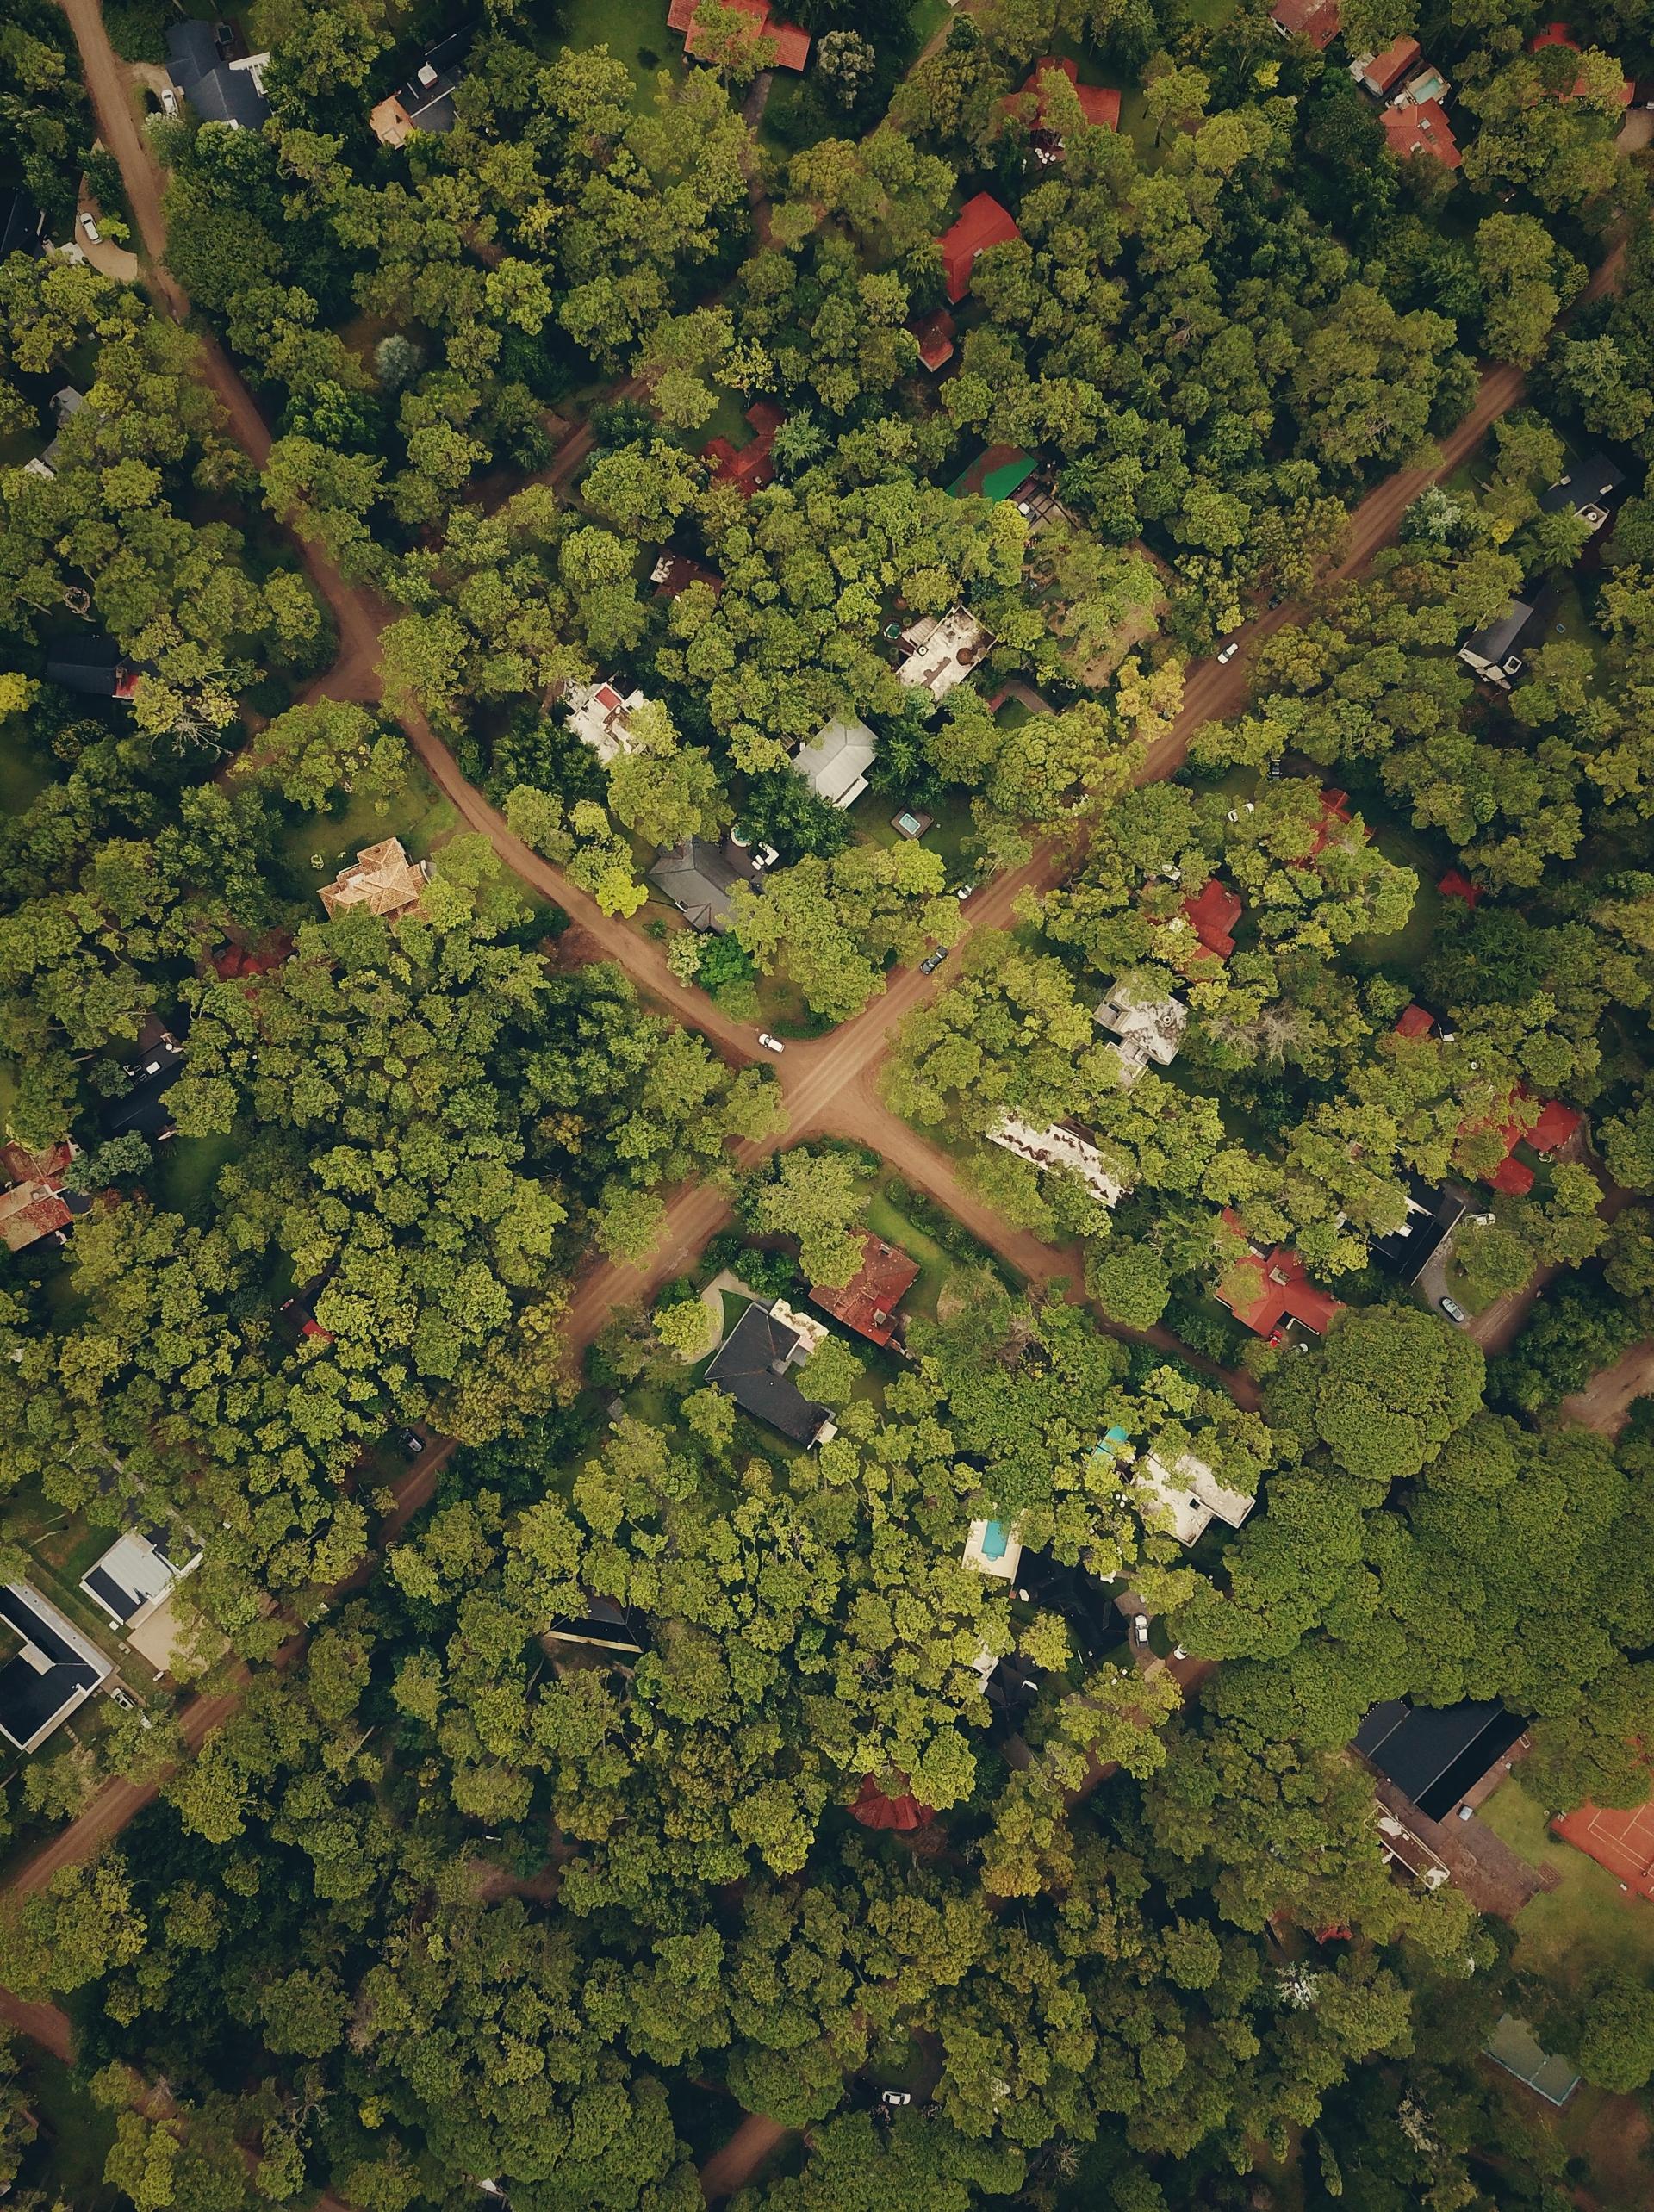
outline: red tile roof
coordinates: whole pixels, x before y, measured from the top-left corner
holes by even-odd
[[[937,308],[906,326],[919,345],[919,360],[926,369],[933,372],[941,369],[954,354],[955,326],[953,317],[944,308]]]
[[[1536,1153],[1547,1156],[1570,1140],[1584,1120],[1583,1114],[1556,1100],[1545,1101],[1536,1120],[1526,1128],[1516,1117],[1501,1125],[1490,1121],[1462,1123],[1458,1134],[1462,1138],[1494,1133],[1502,1142],[1507,1157],[1491,1171],[1480,1177],[1506,1195],[1522,1196],[1532,1189],[1535,1178],[1533,1171],[1514,1156],[1518,1145],[1526,1144]],[[1520,1086],[1512,1095],[1511,1104],[1530,1099],[1530,1094]]]
[[[1232,932],[1245,910],[1242,899],[1234,890],[1212,877],[1199,892],[1183,901],[1182,911],[1204,949],[1225,960],[1234,951],[1234,941]]]
[[[746,409],[746,418],[756,434],[748,444],[737,450],[728,439],[717,436],[701,449],[701,457],[712,464],[713,481],[732,482],[749,498],[756,489],[774,481],[775,470],[770,449],[775,434],[786,419],[782,412],[770,402],[759,400]]]
[[[1309,854],[1296,862],[1297,866],[1309,866],[1338,837],[1341,830],[1352,825],[1348,795],[1341,790],[1323,789],[1321,793],[1321,811],[1313,827],[1313,842]],[[1363,824],[1361,835],[1364,840],[1371,836],[1371,831]]]
[[[971,276],[978,256],[990,248],[1017,239],[1021,234],[1010,213],[992,195],[982,191],[966,202],[954,222],[937,242],[942,256],[948,298],[955,304],[963,300],[970,288]]]
[[[871,1774],[863,1778],[857,1798],[850,1807],[852,1817],[867,1829],[908,1833],[924,1826],[934,1816],[935,1809],[917,1799],[910,1791],[894,1798],[885,1793]]]
[[[1409,1005],[1394,1024],[1394,1033],[1409,1040],[1432,1035],[1435,1027],[1435,1017],[1425,1009],[1415,1003]]]
[[[1433,155],[1452,171],[1460,168],[1462,158],[1445,110],[1438,100],[1432,99],[1400,108],[1386,108],[1380,119],[1391,152],[1399,160],[1421,153]]]
[[[810,34],[790,23],[769,19],[768,0],[721,0],[721,3],[749,18],[757,32],[774,41],[775,65],[794,71],[804,70],[811,44]],[[667,16],[668,28],[686,34],[686,54],[698,58],[706,48],[696,21],[700,0],[671,0]]]
[[[1244,1327],[1265,1338],[1273,1338],[1286,1318],[1294,1319],[1319,1335],[1322,1334],[1342,1303],[1311,1282],[1298,1255],[1290,1246],[1278,1246],[1266,1254],[1251,1252],[1227,1274],[1236,1296],[1227,1297],[1221,1283],[1216,1294]],[[1225,1208],[1222,1220],[1234,1233],[1245,1235],[1238,1216]]]
[[[1491,1188],[1505,1195],[1525,1196],[1532,1190],[1535,1178],[1533,1171],[1524,1164],[1512,1157],[1507,1157],[1492,1174],[1484,1177]]]
[[[812,1286],[809,1293],[811,1302],[852,1329],[880,1345],[888,1345],[896,1329],[895,1309],[920,1272],[918,1264],[905,1252],[868,1233],[862,1233],[863,1263],[858,1273],[843,1288]]]
[[[1486,894],[1486,887],[1476,884],[1458,870],[1450,870],[1439,882],[1437,888],[1442,896],[1463,900],[1472,910],[1481,898]]]
[[[1402,37],[1370,59],[1361,72],[1361,82],[1370,90],[1380,96],[1388,91],[1420,56],[1421,50],[1416,38]]]
[[[1340,28],[1340,17],[1337,0],[1278,0],[1272,11],[1272,20],[1284,34],[1303,34],[1319,49],[1324,49]]]
[[[1562,47],[1576,53],[1582,50],[1571,34],[1570,27],[1558,21],[1545,27],[1529,41],[1529,52],[1538,52],[1547,47]],[[1629,107],[1635,95],[1635,87],[1628,81],[1622,84],[1620,104]],[[1564,99],[1575,97],[1582,88],[1582,80],[1576,80],[1575,85],[1557,96]]]
[[[1005,99],[1001,105],[1009,111],[1015,109],[1024,96],[1036,95],[1039,100],[1036,121],[1041,127],[1045,125],[1045,97],[1041,81],[1047,71],[1060,71],[1074,88],[1084,118],[1088,124],[1118,130],[1123,96],[1116,90],[1079,84],[1076,64],[1072,59],[1047,57],[1036,62],[1018,93]]]
[[[1535,1152],[1545,1154],[1556,1150],[1570,1138],[1583,1121],[1582,1114],[1555,1100],[1545,1102],[1538,1121],[1526,1132],[1525,1140]]]
[[[776,52],[775,65],[795,71],[802,71],[806,65],[811,44],[811,34],[797,26],[771,21],[767,27],[768,34],[774,40]]]

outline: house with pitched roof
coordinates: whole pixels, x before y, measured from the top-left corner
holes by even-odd
[[[650,879],[698,930],[727,933],[731,925],[730,894],[743,875],[715,845],[693,835],[661,855],[648,872]]]
[[[944,278],[948,301],[957,306],[967,295],[975,263],[984,252],[1021,238],[1019,228],[1010,214],[991,193],[979,192],[965,203],[955,221],[937,241],[943,262]]]
[[[1415,155],[1426,155],[1440,161],[1447,169],[1458,171],[1463,159],[1445,109],[1438,98],[1387,106],[1380,119],[1390,150],[1400,161]]]
[[[1267,1252],[1248,1243],[1247,1252],[1237,1264],[1227,1270],[1213,1292],[1219,1302],[1228,1307],[1241,1325],[1274,1345],[1289,1336],[1295,1322],[1316,1336],[1323,1335],[1334,1315],[1343,1309],[1341,1302],[1311,1282],[1301,1258],[1289,1246],[1278,1246]],[[1226,1208],[1222,1217],[1226,1227],[1238,1236],[1247,1234],[1238,1215]]]
[[[869,1232],[861,1233],[862,1265],[844,1287],[811,1286],[810,1300],[845,1327],[882,1347],[890,1345],[900,1325],[897,1308],[920,1273],[919,1264],[905,1253]]]
[[[1324,50],[1340,28],[1340,12],[1336,0],[1278,0],[1271,13],[1271,22],[1278,34],[1284,39],[1301,34],[1319,50]]]
[[[356,861],[341,870],[332,885],[322,887],[319,894],[330,920],[342,911],[361,907],[391,922],[400,919],[416,910],[431,872],[427,862],[411,861],[399,838],[392,837],[359,851]]]
[[[850,808],[869,787],[867,774],[876,756],[877,741],[874,732],[857,718],[830,719],[810,743],[800,745],[788,763],[826,803],[843,811]]]
[[[773,41],[774,49],[774,66],[797,72],[805,70],[812,42],[809,33],[772,15],[767,0],[721,0],[721,3],[750,21],[756,34]],[[700,0],[671,0],[667,16],[668,28],[685,34],[685,54],[690,59],[704,59],[711,44],[698,20]]]
[[[67,1139],[35,1152],[13,1140],[0,1146],[0,1164],[8,1177],[8,1187],[0,1192],[0,1239],[12,1252],[26,1251],[50,1238],[61,1244],[73,1220],[90,1208],[90,1196],[65,1190],[65,1177],[70,1164],[78,1155],[78,1148]]]
[[[724,1389],[744,1411],[766,1422],[797,1444],[812,1447],[836,1435],[836,1427],[827,1408],[806,1398],[788,1370],[805,1359],[828,1333],[824,1327],[796,1314],[779,1299],[768,1305],[756,1302],[749,1304],[706,1370],[705,1380]]]
[[[1350,73],[1356,82],[1374,98],[1384,99],[1421,57],[1421,50],[1416,39],[1404,35],[1378,53],[1365,53],[1350,64]]]
[[[462,80],[462,65],[472,43],[473,31],[469,26],[449,34],[429,48],[406,84],[372,108],[368,124],[381,144],[392,148],[402,146],[415,132],[432,135],[445,134],[454,128],[457,117],[453,96]]]
[[[266,53],[230,59],[214,25],[200,18],[171,24],[167,30],[168,75],[179,98],[187,102],[202,121],[223,122],[233,128],[258,130],[271,112],[263,89],[263,71],[271,57]]]
[[[115,1672],[112,1662],[53,1606],[27,1583],[14,1581],[0,1587],[0,1650],[7,1654],[0,1668],[0,1735],[22,1754],[31,1754]]]
[[[1021,115],[1028,101],[1035,103],[1029,151],[1042,168],[1061,161],[1064,147],[1060,134],[1048,126],[1048,74],[1054,71],[1066,78],[1075,92],[1084,120],[1088,125],[1119,130],[1122,96],[1119,90],[1079,84],[1077,65],[1073,60],[1048,56],[1035,63],[1019,92],[1003,100],[1000,106],[1008,117]]]

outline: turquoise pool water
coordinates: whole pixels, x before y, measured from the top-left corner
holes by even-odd
[[[992,1520],[986,1525],[981,1547],[984,1557],[992,1560],[998,1560],[1006,1554],[1010,1532],[1008,1525],[998,1520]]]

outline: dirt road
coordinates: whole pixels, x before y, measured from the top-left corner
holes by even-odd
[[[702,2195],[707,2204],[720,2202],[752,2181],[759,2171],[780,2147],[793,2140],[798,2132],[762,2115],[747,2115],[725,2142],[706,2162],[699,2172]]]
[[[1558,1409],[1562,1420],[1583,1426],[1611,1438],[1618,1437],[1628,1420],[1633,1401],[1639,1397],[1654,1394],[1654,1339],[1645,1339],[1632,1347],[1612,1364],[1598,1371],[1582,1390],[1564,1399]]]

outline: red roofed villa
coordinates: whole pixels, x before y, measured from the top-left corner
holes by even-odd
[[[1383,98],[1399,81],[1421,57],[1421,50],[1417,39],[1403,36],[1383,51],[1355,65],[1361,86],[1375,97]]]
[[[957,306],[968,294],[974,264],[980,254],[994,246],[1015,241],[1022,235],[1012,215],[992,195],[982,191],[966,202],[954,222],[937,241],[943,260],[946,287],[949,301]]]
[[[726,438],[716,437],[702,448],[700,457],[712,465],[712,481],[732,483],[749,499],[760,488],[773,482],[776,473],[771,450],[774,437],[786,418],[774,404],[760,399],[746,409],[746,419],[755,433],[751,442],[738,450]]]
[[[1460,899],[1473,910],[1482,897],[1486,895],[1486,887],[1476,884],[1458,870],[1450,870],[1439,880],[1437,886],[1439,892],[1445,898]]]
[[[875,1830],[911,1833],[926,1825],[935,1816],[935,1809],[920,1802],[911,1793],[905,1775],[892,1774],[891,1780],[904,1785],[902,1793],[892,1797],[881,1789],[874,1774],[864,1776],[857,1796],[849,1809],[853,1818],[865,1827]]]
[[[1560,47],[1576,53],[1582,51],[1571,34],[1570,27],[1559,22],[1554,22],[1546,26],[1529,41],[1529,53],[1538,53],[1548,47]],[[1632,82],[1626,81],[1621,85],[1620,105],[1629,107],[1635,96],[1635,89]],[[1557,96],[1565,100],[1577,96],[1582,88],[1582,79],[1576,79],[1573,86],[1558,93]]]
[[[1413,1003],[1404,1010],[1393,1026],[1393,1033],[1409,1041],[1433,1036],[1437,1027],[1435,1017],[1421,1006]]]
[[[775,47],[775,65],[798,72],[805,67],[811,45],[811,34],[798,27],[770,17],[768,0],[719,0],[721,4],[749,18],[758,34],[773,40]],[[700,0],[671,0],[667,16],[668,28],[685,34],[685,53],[689,58],[701,59],[706,47],[696,22]]]
[[[1584,1115],[1557,1100],[1545,1101],[1536,1121],[1526,1128],[1514,1120],[1505,1123],[1467,1122],[1459,1127],[1459,1137],[1495,1134],[1504,1146],[1505,1156],[1490,1171],[1483,1171],[1479,1178],[1503,1195],[1522,1196],[1533,1189],[1535,1179],[1533,1170],[1515,1157],[1516,1146],[1525,1145],[1543,1158],[1554,1153],[1572,1137],[1583,1122]],[[1530,1097],[1526,1090],[1519,1088],[1513,1095],[1512,1103]]]
[[[1212,877],[1199,892],[1184,900],[1181,911],[1204,951],[1225,960],[1234,952],[1234,929],[1244,912],[1243,900],[1234,890]]]
[[[1380,119],[1390,152],[1400,160],[1419,154],[1429,154],[1452,171],[1461,167],[1462,157],[1444,108],[1437,99],[1428,99],[1419,103],[1386,108]]]
[[[1004,99],[1001,103],[1007,114],[1014,114],[1026,97],[1036,96],[1039,103],[1035,121],[1034,149],[1041,163],[1047,165],[1060,158],[1063,148],[1060,134],[1049,127],[1046,119],[1047,93],[1043,81],[1048,72],[1058,72],[1066,77],[1074,90],[1086,124],[1119,130],[1122,96],[1119,90],[1079,84],[1077,65],[1073,60],[1048,56],[1036,63],[1019,92]]]
[[[10,1185],[0,1193],[0,1239],[12,1252],[22,1252],[47,1237],[68,1229],[75,1211],[61,1195],[66,1170],[78,1153],[73,1142],[65,1140],[35,1153],[13,1140],[0,1146],[0,1161]]]
[[[1278,0],[1270,19],[1278,34],[1284,38],[1297,35],[1303,35],[1319,50],[1323,50],[1340,29],[1340,16],[1337,0]]]
[[[1276,1344],[1294,1321],[1319,1337],[1342,1307],[1341,1302],[1310,1282],[1300,1257],[1289,1246],[1279,1245],[1265,1254],[1253,1246],[1216,1288],[1215,1295],[1245,1327]],[[1223,1209],[1223,1225],[1239,1236],[1246,1233],[1238,1216],[1229,1209]]]
[[[955,323],[945,308],[937,308],[911,322],[906,326],[918,344],[920,363],[928,370],[935,374],[952,357],[954,351]]]
[[[867,1232],[861,1235],[863,1258],[859,1272],[843,1287],[811,1286],[809,1295],[811,1302],[849,1328],[880,1346],[889,1345],[898,1329],[897,1306],[920,1274],[920,1266],[905,1253]]]

